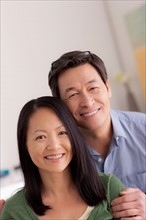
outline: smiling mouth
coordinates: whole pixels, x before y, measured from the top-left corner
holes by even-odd
[[[51,160],[58,160],[64,156],[63,152],[62,154],[54,155],[50,155],[45,157],[46,159]]]
[[[82,113],[81,116],[85,117],[89,117],[95,115],[100,109],[101,108],[97,109],[91,112],[86,113]]]

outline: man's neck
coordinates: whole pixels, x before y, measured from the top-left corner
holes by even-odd
[[[110,120],[107,126],[102,127],[97,129],[93,131],[90,131],[86,129],[81,129],[81,132],[86,141],[89,146],[99,153],[105,158],[107,156],[109,149],[113,132],[113,130],[111,120]]]

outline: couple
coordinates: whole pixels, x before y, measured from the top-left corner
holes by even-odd
[[[99,174],[100,180],[96,187],[103,187],[103,192],[101,189],[102,198],[98,195],[98,202],[93,204],[94,200],[92,196],[91,203],[86,199],[85,195],[88,191],[82,192],[80,187],[71,184],[76,196],[76,198],[80,205],[78,206],[80,211],[75,211],[76,213],[75,219],[79,219],[82,213],[86,214],[85,209],[87,212],[86,220],[91,213],[96,213],[96,208],[99,207],[99,204],[103,207],[104,213],[111,212],[112,210],[114,218],[125,218],[131,216],[135,219],[145,219],[145,195],[146,191],[145,176],[145,129],[146,123],[145,114],[128,112],[110,111],[110,103],[111,91],[105,67],[101,59],[94,54],[87,52],[75,51],[65,54],[52,64],[51,70],[49,74],[49,83],[53,96],[56,96],[62,99],[74,117],[87,144],[91,155],[95,162],[97,171],[114,174],[116,176],[123,182],[126,187],[134,187],[123,191],[123,186],[120,182],[116,183],[117,180],[111,180],[115,177],[108,176],[100,177],[103,175]],[[47,181],[42,174],[40,179],[39,179],[37,184],[42,184],[42,189],[40,197],[43,204],[54,204],[48,201],[49,196],[45,193],[45,181]],[[112,192],[109,185],[115,185],[111,181],[115,182],[118,188],[114,189],[116,197],[112,197]],[[71,169],[71,165],[74,157],[74,151],[72,156],[68,162],[71,174],[75,173]],[[35,210],[36,203],[30,200],[26,197],[32,209]],[[40,174],[42,169],[32,157],[32,161],[38,168]],[[105,216],[101,218],[97,215],[95,219],[113,219]],[[45,139],[44,134],[36,140],[41,141]],[[27,149],[31,158],[31,154],[28,143],[27,142]],[[65,130],[65,133],[70,140],[70,134]],[[119,192],[121,196],[111,202],[111,200],[118,196]],[[71,179],[74,181],[77,177],[71,175]],[[48,161],[52,161],[54,157],[48,157]],[[7,203],[3,210],[3,214],[7,209]],[[50,183],[48,183],[51,190],[51,186],[57,186]],[[33,114],[28,125],[33,120]],[[29,134],[28,130],[26,136],[28,138]],[[71,141],[72,151],[73,149],[73,144]],[[44,212],[46,209],[46,205],[44,205]],[[84,183],[80,186],[84,188]],[[112,206],[110,211],[110,201]],[[64,121],[61,120],[66,128]],[[72,204],[76,203],[74,200]],[[104,199],[106,195],[106,201]],[[59,217],[61,220],[61,215]]]

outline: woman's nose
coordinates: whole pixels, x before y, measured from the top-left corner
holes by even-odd
[[[47,144],[47,149],[49,150],[56,149],[60,148],[60,143],[58,139],[54,134],[52,137],[51,135],[48,139]]]

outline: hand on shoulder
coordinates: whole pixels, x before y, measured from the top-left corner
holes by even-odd
[[[113,215],[116,218],[122,218],[120,219],[125,220],[130,219],[127,217],[134,217],[131,219],[136,220],[146,220],[146,195],[141,191],[137,188],[128,188],[126,189],[120,193],[121,196],[113,200],[111,203]]]
[[[0,202],[0,214],[4,205],[5,201],[1,199]]]

